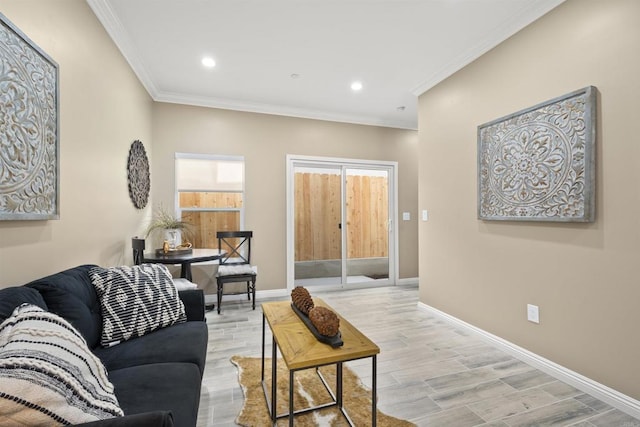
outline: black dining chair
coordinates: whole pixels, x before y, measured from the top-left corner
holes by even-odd
[[[133,261],[134,265],[138,265],[142,264],[143,260],[143,256],[145,248],[145,239],[142,239],[135,237],[132,238]]]
[[[256,266],[251,265],[251,240],[253,235],[253,231],[221,231],[216,234],[218,241],[218,250],[226,253],[219,261],[218,271],[216,276],[217,284],[217,310],[219,315],[221,311],[222,295],[233,295],[244,294],[245,291],[225,294],[224,289],[224,285],[228,283],[246,282],[246,292],[248,300],[252,300],[252,309],[255,310],[255,299],[257,272]]]

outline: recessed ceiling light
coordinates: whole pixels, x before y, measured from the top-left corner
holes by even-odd
[[[356,81],[351,84],[351,89],[354,91],[358,91],[362,90],[363,86],[362,82],[358,81]]]
[[[289,76],[293,79],[297,79],[301,76],[300,75],[296,73],[293,73]]]
[[[404,106],[398,106],[397,109],[399,111],[403,111],[407,108]]]
[[[215,60],[211,57],[203,57],[201,63],[202,61],[202,65],[208,68],[213,68],[217,65],[216,64]]]

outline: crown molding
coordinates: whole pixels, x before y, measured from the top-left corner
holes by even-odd
[[[157,96],[153,97],[154,101],[220,109],[275,115],[307,119],[328,121],[353,124],[394,128],[412,130],[417,130],[417,120],[407,121],[394,121],[381,119],[363,115],[353,115],[317,110],[278,105],[240,101],[222,98],[209,97],[189,96],[173,93],[161,92]]]
[[[88,4],[151,97],[154,101],[248,112],[268,114],[326,121],[414,130],[417,130],[417,116],[412,120],[388,120],[362,115],[353,115],[317,110],[234,100],[228,99],[209,97],[189,96],[159,91],[140,59],[140,56],[130,39],[122,24],[109,4],[107,0],[86,0]]]
[[[88,4],[119,50],[149,94],[153,98],[157,96],[158,91],[149,74],[141,61],[139,60],[140,56],[134,46],[120,21],[106,0],[86,0]]]
[[[209,98],[160,92],[140,58],[140,54],[107,0],[86,0],[89,5],[146,90],[154,101],[266,114],[374,126],[414,130],[418,129],[416,112],[411,120],[393,119],[386,119],[369,115],[348,114],[287,106],[218,98]],[[535,2],[531,2],[528,7],[511,17],[506,24],[495,28],[492,32],[454,60],[445,65],[411,90],[412,95],[419,96],[496,46],[503,40],[531,23],[538,17],[543,15],[566,0],[542,0]]]
[[[522,9],[519,13],[512,16],[504,25],[496,27],[485,38],[481,39],[464,53],[460,55],[454,60],[446,64],[410,91],[416,96],[419,96],[436,85],[463,68],[535,21],[565,1],[566,0],[546,0],[537,2],[530,2],[527,8]]]

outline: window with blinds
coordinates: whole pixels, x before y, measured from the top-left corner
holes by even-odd
[[[244,157],[239,157],[176,153],[175,162],[176,201],[180,217],[193,225],[193,231],[192,242],[195,248],[217,248],[216,231],[242,230],[244,226]]]

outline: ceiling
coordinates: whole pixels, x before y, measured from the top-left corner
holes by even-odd
[[[157,101],[355,123],[413,129],[417,129],[417,97],[421,94],[558,5],[565,0],[86,0],[153,99]],[[205,54],[216,61],[215,68],[207,69],[200,62]],[[349,87],[353,81],[361,81],[363,88],[356,92]]]

